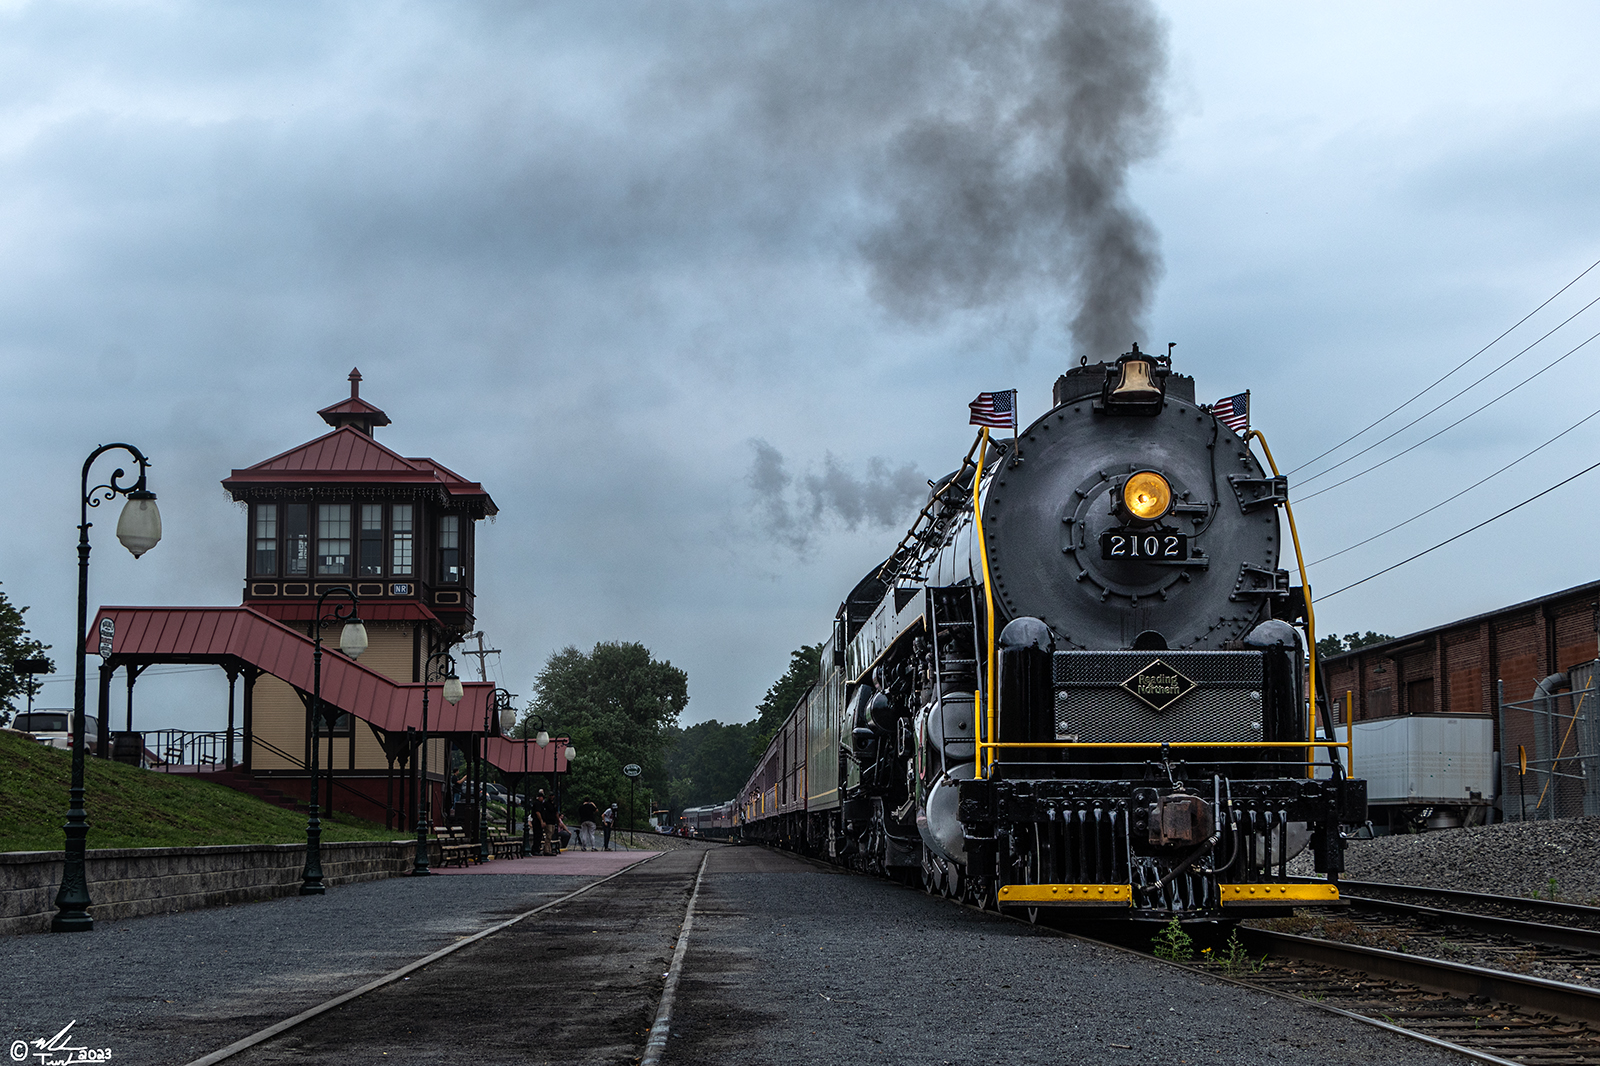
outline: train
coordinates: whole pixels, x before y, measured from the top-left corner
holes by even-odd
[[[681,812],[679,825],[687,829],[693,836],[710,840],[726,841],[732,839],[734,834],[736,801],[730,800],[722,803],[686,808]]]
[[[732,838],[786,848],[977,905],[1037,918],[1052,907],[1064,919],[1217,922],[1338,904],[1345,829],[1366,821],[1365,782],[1348,774],[1332,721],[1314,722],[1315,633],[1302,559],[1297,586],[1281,567],[1284,515],[1299,557],[1287,484],[1258,430],[1239,432],[1195,399],[1194,378],[1174,372],[1171,357],[1133,348],[1119,357],[1091,364],[1085,357],[1055,381],[1050,410],[1008,439],[983,427],[957,469],[929,483],[929,496],[898,545],[848,592],[836,610],[814,682],[776,733],[734,804]],[[1293,878],[1286,864],[1309,847],[1318,878]]]

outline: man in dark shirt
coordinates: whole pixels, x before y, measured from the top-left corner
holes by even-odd
[[[596,850],[595,831],[599,815],[598,807],[592,800],[587,798],[580,804],[579,811],[580,831],[579,835],[580,849],[585,851]]]
[[[542,788],[536,796],[535,808],[541,820],[543,845],[541,854],[554,855],[560,853],[555,837],[558,810],[553,800],[547,798]]]

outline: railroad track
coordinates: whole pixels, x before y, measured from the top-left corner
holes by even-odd
[[[1492,1062],[1600,1064],[1600,1033],[1591,1024],[1600,1017],[1600,990],[1471,965],[1302,935],[1259,929],[1240,929],[1240,937],[1252,960],[1230,976],[1234,980],[1302,998],[1405,1031],[1434,1043],[1447,1044]]]
[[[1350,907],[1346,915],[1295,916],[1240,930],[1242,942],[1256,963],[1235,967],[1231,977],[1379,1022],[1491,1060],[1532,1063],[1600,1063],[1600,929],[1600,908],[1454,891],[1347,881],[1340,888]]]
[[[1350,905],[1348,913],[1275,920],[1289,929],[1242,927],[1238,931],[1246,954],[1229,965],[1212,962],[1186,965],[1189,969],[1297,999],[1492,1063],[1600,1064],[1600,908],[1412,887],[1341,881],[1341,892]],[[1147,940],[1134,944],[1125,931],[1096,940],[1150,954]],[[1579,982],[1508,971],[1504,967],[1579,975]],[[1212,944],[1209,959],[1224,955],[1226,945]],[[1059,931],[1082,934],[1082,930],[1058,926]]]

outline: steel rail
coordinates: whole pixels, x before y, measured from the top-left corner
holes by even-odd
[[[1572,949],[1600,955],[1600,931],[1431,907],[1423,905],[1346,894],[1341,897],[1357,911],[1374,911],[1392,915],[1414,917],[1465,928],[1475,932],[1511,937],[1521,941],[1553,947]]]
[[[1600,925],[1600,907],[1538,899],[1381,882],[1370,882],[1340,878],[1341,889],[1357,893],[1368,891],[1403,893],[1426,897],[1443,902],[1456,902],[1481,906],[1497,906],[1529,913],[1542,914],[1551,919],[1586,919]],[[1319,884],[1321,878],[1296,878]]]
[[[1241,927],[1238,933],[1248,949],[1361,972],[1411,984],[1432,991],[1469,996],[1478,996],[1580,1022],[1591,1022],[1600,1016],[1600,990],[1537,978],[1372,948],[1288,934]]]

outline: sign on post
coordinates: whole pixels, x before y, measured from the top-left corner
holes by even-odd
[[[623,774],[630,778],[636,778],[640,776],[642,772],[641,767],[637,764],[630,763],[622,769]]]
[[[104,659],[109,659],[112,654],[113,646],[113,639],[115,631],[114,620],[110,618],[103,618],[99,626],[100,637],[99,646],[99,655]]]

